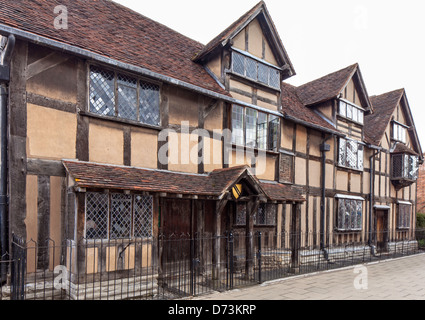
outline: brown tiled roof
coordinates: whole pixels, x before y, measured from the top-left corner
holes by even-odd
[[[392,150],[392,154],[408,154],[417,156],[420,155],[402,143],[397,143],[393,151]]]
[[[205,47],[201,44],[165,26],[110,0],[65,0],[57,1],[35,0],[0,0],[0,24],[8,26],[69,45],[84,49],[103,56],[112,59],[138,67],[222,94],[230,96],[225,90],[220,87],[201,65],[192,61],[193,57]],[[68,8],[68,30],[57,30],[54,26],[54,20],[58,15],[54,13],[55,6],[60,4]]]
[[[297,89],[297,94],[300,99],[304,105],[308,106],[326,101],[337,97],[354,73],[358,68],[358,64],[353,64],[353,65],[310,82],[300,86]]]
[[[296,87],[286,83],[282,83],[281,89],[282,95],[282,111],[285,116],[290,116],[302,121],[318,126],[325,129],[333,131],[337,131],[335,127],[325,120],[320,116],[312,109],[307,107],[302,103],[297,94],[297,89]]]
[[[369,98],[373,106],[374,112],[371,114],[365,116],[365,124],[364,128],[365,136],[369,139],[371,143],[375,145],[379,145],[393,113],[404,93],[404,89],[399,89],[377,96],[373,96]]]
[[[302,190],[293,186],[287,185],[282,184],[274,182],[265,182],[261,181],[261,186],[270,200],[277,201],[289,201],[302,202],[306,200],[302,195]]]
[[[69,160],[64,160],[63,163],[67,171],[75,182],[75,187],[143,191],[147,192],[220,197],[250,168],[246,166],[241,166],[224,169],[215,170],[209,174],[200,174],[180,173],[168,171],[109,165]],[[259,187],[270,200],[279,201],[303,201],[300,191],[289,186],[275,183],[272,187],[269,183],[260,182],[255,176],[251,176]]]

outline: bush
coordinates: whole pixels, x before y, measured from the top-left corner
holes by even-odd
[[[417,220],[416,224],[417,228],[425,228],[425,214],[423,213],[418,213],[417,216]]]

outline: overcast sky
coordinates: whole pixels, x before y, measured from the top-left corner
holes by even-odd
[[[359,64],[369,95],[377,95],[401,88],[405,88],[422,146],[425,151],[425,107],[422,96],[424,92],[425,58],[425,2],[421,0],[396,1],[392,0],[290,0],[265,0],[266,4],[280,36],[296,71],[297,75],[286,81],[294,85],[300,85],[355,63]],[[213,1],[195,0],[114,0],[197,41],[206,44],[227,27],[259,2],[259,0],[217,0]]]

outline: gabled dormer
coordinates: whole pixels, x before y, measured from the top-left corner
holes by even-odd
[[[204,48],[193,60],[202,64],[235,99],[274,111],[280,111],[280,100],[281,82],[294,75],[295,71],[278,34],[265,3],[261,1],[209,43]]]
[[[372,108],[358,63],[308,83],[297,88],[297,94],[306,106],[313,110],[330,123],[337,129],[353,139],[362,141],[364,136],[363,131],[365,114],[372,112]]]
[[[406,94],[404,88],[376,96],[370,97],[374,109],[374,113],[366,117],[366,134],[370,143],[389,151],[391,155],[391,180],[396,189],[399,189],[410,185],[416,181],[418,177],[418,166],[423,160],[422,151]]]

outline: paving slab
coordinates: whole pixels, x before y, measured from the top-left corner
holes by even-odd
[[[195,297],[193,300],[298,300],[425,300],[425,253],[405,257],[338,269],[271,281],[263,284],[241,289]]]

